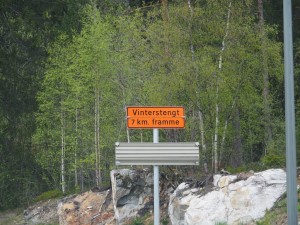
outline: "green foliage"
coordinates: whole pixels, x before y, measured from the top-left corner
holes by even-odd
[[[254,170],[252,171],[256,172],[262,171],[268,168],[261,162],[254,162],[250,163],[244,164],[240,166],[235,168],[230,166],[227,167],[226,170],[233,174],[235,174],[243,172],[247,172],[251,170]]]
[[[284,168],[285,166],[285,155],[283,154],[269,153],[262,158],[262,163],[268,168],[273,168],[275,167],[280,168]]]
[[[58,198],[63,196],[63,193],[59,190],[53,190],[45,192],[34,198],[34,202],[37,202],[51,199]]]
[[[161,222],[162,224],[163,225],[168,225],[169,224],[169,220],[167,216],[163,218]]]
[[[186,107],[186,128],[182,130],[164,130],[161,134],[161,141],[201,141],[203,135],[202,157],[210,164],[213,153],[212,137],[217,137],[217,155],[222,156],[221,164],[233,171],[259,170],[272,166],[284,166],[283,145],[283,134],[282,85],[282,43],[278,42],[276,27],[265,24],[266,39],[263,44],[255,12],[257,5],[256,1],[236,2],[219,0],[213,1],[196,1],[190,6],[184,1],[170,1],[165,9],[162,5],[139,1],[126,2],[73,0],[69,1],[39,2],[31,3],[24,1],[17,4],[4,1],[0,29],[0,95],[3,106],[0,110],[0,154],[3,158],[0,164],[0,208],[12,207],[19,202],[25,202],[37,194],[50,189],[60,189],[62,172],[66,178],[67,191],[78,192],[95,185],[95,169],[102,170],[102,186],[109,186],[109,170],[114,168],[114,141],[152,141],[152,131],[126,130],[126,116],[124,108],[129,105],[181,105]],[[263,70],[268,70],[270,82],[270,118],[272,122],[273,139],[278,140],[266,146],[264,113],[266,109],[262,94],[264,89]],[[99,169],[95,164],[98,157],[95,151],[95,130],[98,126],[100,135],[100,156]],[[299,42],[296,42],[296,79],[299,79]],[[267,18],[278,12],[267,8]],[[238,164],[234,160],[238,149],[240,158]],[[96,108],[99,108],[99,118],[95,120]],[[200,129],[200,111],[202,115],[203,128]],[[263,155],[263,166],[259,161]],[[296,139],[300,138],[299,128]],[[240,168],[231,168],[243,164]],[[262,63],[264,56],[267,63]],[[20,198],[20,190],[24,190]],[[62,171],[62,161],[65,167]]]
[[[117,86],[112,75],[114,71],[110,55],[111,42],[114,30],[107,18],[104,18],[92,7],[86,10],[90,12],[90,20],[87,21],[80,35],[75,37],[71,41],[63,35],[57,40],[49,50],[49,58],[45,78],[42,85],[43,89],[38,95],[38,99],[40,107],[37,116],[37,129],[34,138],[35,143],[40,147],[37,153],[37,160],[43,169],[51,175],[51,182],[54,183],[54,188],[58,188],[61,184],[61,179],[62,171],[60,165],[64,163],[64,175],[70,181],[65,184],[70,190],[78,178],[74,176],[80,172],[82,177],[88,175],[94,176],[90,172],[95,169],[95,159],[96,157],[94,147],[95,126],[96,94],[98,95],[99,107],[101,109],[99,121],[100,139],[101,139],[100,148],[106,161],[100,165],[108,174],[109,165],[112,161],[111,147],[116,140],[115,137],[119,124],[115,123],[119,119],[117,107],[120,107],[119,96],[117,92]],[[93,177],[86,177],[80,180],[86,180],[81,185],[81,190],[86,184],[89,187],[95,186]],[[65,151],[62,150],[62,140],[64,140]],[[106,153],[110,150],[110,154]]]
[[[35,119],[35,113],[38,107],[36,96],[41,87],[40,85],[43,78],[45,61],[48,55],[46,49],[57,37],[60,33],[66,33],[70,37],[81,29],[82,6],[90,1],[78,0],[73,1],[30,2],[1,1],[0,26],[0,97],[1,101],[0,122],[0,210],[15,207],[21,204],[28,204],[32,198],[49,187],[46,185],[52,183],[51,178],[47,184],[43,179],[48,178],[49,172],[45,176],[44,171],[36,161],[35,155],[37,148],[32,143],[32,136],[35,131],[36,126]]]
[[[131,225],[144,225],[143,220],[143,218],[137,217],[139,218],[135,218],[130,224]]]

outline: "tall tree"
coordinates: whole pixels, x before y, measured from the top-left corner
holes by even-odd
[[[266,51],[266,44],[264,14],[263,0],[258,0],[258,9],[259,25],[261,36],[261,51],[262,67],[263,85],[264,83],[262,94],[264,101],[264,106],[263,111],[264,115],[265,139],[265,155],[269,144],[272,140],[271,120],[270,116],[271,112],[270,105],[269,76]]]

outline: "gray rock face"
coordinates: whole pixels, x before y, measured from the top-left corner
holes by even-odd
[[[233,225],[238,224],[250,224],[264,216],[266,210],[270,209],[279,198],[283,195],[286,190],[286,173],[281,169],[273,169],[251,174],[248,176],[229,175],[227,176],[215,175],[213,182],[214,186],[212,191],[206,193],[200,189],[190,189],[188,185],[183,182],[170,197],[169,206],[169,216],[173,225],[213,225],[219,222],[226,222]],[[241,176],[246,180],[239,180]]]
[[[115,170],[111,171],[112,197],[114,208],[116,224],[123,224],[132,219],[138,216],[141,216],[148,212],[152,211],[153,205],[153,197],[152,193],[153,187],[153,183],[152,174],[148,170],[140,171],[125,169],[120,170]]]

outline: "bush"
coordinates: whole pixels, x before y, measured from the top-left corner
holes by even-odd
[[[262,161],[265,166],[269,168],[272,168],[277,167],[281,168],[285,167],[285,156],[284,154],[280,154],[275,152],[270,152],[262,158]]]
[[[144,225],[142,218],[139,217],[135,219],[129,224],[132,225]]]
[[[46,192],[45,192],[38,196],[34,199],[34,202],[37,202],[46,200],[56,198],[62,197],[63,195],[63,193],[61,191],[57,190],[51,190]]]
[[[262,162],[250,162],[252,163],[248,163],[240,166],[236,168],[230,167],[230,166],[226,168],[226,170],[233,174],[241,173],[242,172],[247,172],[251,170],[253,170],[255,172],[263,171],[263,170],[267,169]]]

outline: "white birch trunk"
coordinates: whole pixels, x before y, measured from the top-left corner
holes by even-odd
[[[94,144],[95,160],[95,174],[96,178],[95,179],[97,188],[99,186],[98,179],[98,155],[97,148],[98,150],[97,145],[97,122],[96,124],[97,118],[96,120],[97,116],[97,100],[96,102],[97,97],[96,93],[96,89],[95,87],[95,91],[94,95],[95,93],[94,104]]]
[[[215,160],[214,159],[214,155],[212,152],[211,157],[211,166],[213,172],[214,170],[214,166]],[[214,136],[212,136],[211,141],[213,147],[214,144]]]
[[[193,9],[191,3],[191,1],[189,0],[187,0],[188,6],[190,13],[190,22],[189,24],[190,28],[189,26],[190,32],[190,37],[192,33],[191,30],[191,26],[192,28],[191,24],[193,17]],[[192,59],[194,62],[194,54],[195,56],[193,41],[192,43],[192,38],[190,38],[190,50],[192,54]]]
[[[66,192],[65,183],[65,120],[64,116],[65,116],[63,111],[61,108],[61,184],[62,192],[64,193]]]
[[[95,162],[95,166],[96,184],[98,188],[100,185],[100,160],[99,162],[100,157],[99,140],[99,92],[98,88],[95,88],[95,98],[94,115],[94,138]]]
[[[214,141],[213,145],[214,161],[214,172],[217,172],[218,170],[219,161],[218,156],[218,139],[219,113],[218,97],[219,93],[219,79],[217,76],[216,98],[216,111],[215,128]],[[230,17],[231,11],[231,2],[229,2],[229,4],[227,18],[225,33],[225,34],[222,41],[222,45],[219,58],[219,64],[218,66],[219,70],[222,70],[223,54],[223,53],[225,49],[225,42],[229,32]]]
[[[102,179],[101,176],[101,157],[100,140],[100,92],[98,88],[97,90],[97,144],[98,160],[98,182],[100,187]]]
[[[129,130],[130,129],[126,128],[127,140],[128,143],[130,143],[130,135]]]
[[[230,117],[230,114],[228,118],[226,118],[223,132],[222,140],[220,148],[219,166],[220,168],[220,163],[221,165],[223,159],[224,149],[226,137],[227,130],[228,124],[228,120],[229,120],[231,116]],[[232,111],[235,105],[236,99],[234,99],[231,106],[230,112]]]
[[[216,104],[216,112],[215,125],[215,129],[213,145],[214,161],[214,172],[217,172],[218,170],[218,134],[219,118],[219,109],[218,102]],[[218,87],[217,86],[217,90],[216,97],[218,101]]]
[[[78,109],[76,106],[75,117],[75,127],[76,139],[75,144],[74,159],[75,157],[74,162],[74,168],[75,166],[74,171],[75,183],[75,187],[79,186],[78,185],[78,179],[77,162],[77,158],[78,142]]]

